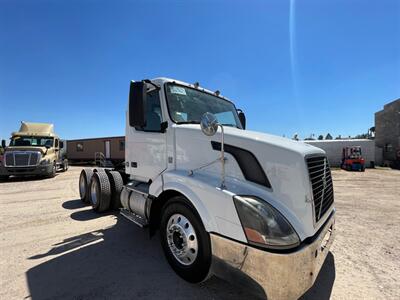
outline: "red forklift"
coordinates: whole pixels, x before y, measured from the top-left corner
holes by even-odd
[[[365,170],[365,160],[362,156],[361,146],[356,146],[354,147],[347,147],[343,148],[342,153],[342,159],[341,168],[350,171],[354,170],[356,171],[360,171],[364,172]]]

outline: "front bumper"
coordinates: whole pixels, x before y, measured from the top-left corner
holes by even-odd
[[[305,245],[295,252],[287,253],[273,253],[265,251],[224,238],[214,234],[210,234],[211,240],[213,257],[212,266],[212,273],[229,281],[234,282],[251,289],[253,293],[257,293],[269,299],[297,299],[307,291],[313,284],[325,260],[334,239],[335,233],[335,217],[333,212],[331,217],[325,224],[323,228],[315,239],[310,243]]]
[[[46,175],[51,174],[53,166],[51,164],[47,165],[42,165],[23,167],[6,167],[3,165],[0,166],[0,176],[9,176],[13,175],[17,176],[28,175]]]

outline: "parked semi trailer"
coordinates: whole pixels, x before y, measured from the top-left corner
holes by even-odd
[[[54,177],[58,170],[66,171],[68,168],[68,161],[66,157],[65,142],[60,140],[58,136],[54,133],[54,128],[53,124],[43,123],[38,123],[22,122],[19,131],[12,133],[9,145],[6,147],[6,141],[2,139],[2,146],[4,149],[4,153],[0,162],[0,179],[5,180],[10,176],[33,175]]]
[[[334,238],[335,226],[334,196],[330,169],[324,151],[306,144],[267,134],[245,130],[245,115],[241,110],[237,110],[233,102],[215,92],[200,87],[198,83],[192,84],[165,78],[158,79],[131,82],[126,120],[125,172],[121,172],[99,169],[84,169],[80,175],[79,186],[81,199],[92,204],[94,211],[103,212],[113,208],[120,208],[120,214],[138,226],[149,229],[152,236],[159,229],[162,248],[170,265],[179,276],[192,283],[202,282],[212,275],[216,275],[247,287],[253,292],[272,299],[296,299],[312,286],[328,253]]]

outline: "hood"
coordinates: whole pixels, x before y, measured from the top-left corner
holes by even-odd
[[[309,155],[325,155],[324,150],[299,141],[295,141],[285,138],[263,133],[229,127],[224,127],[224,140],[226,147],[226,171],[227,187],[232,193],[240,195],[253,195],[265,200],[271,204],[284,214],[298,230],[299,236],[304,237],[313,235],[316,229],[313,224],[312,211],[312,205],[309,200],[312,196],[308,171],[305,158]],[[185,125],[176,126],[176,168],[189,170],[198,168],[218,158],[220,152],[214,145],[221,142],[221,129],[212,137],[205,136],[201,131],[199,125]],[[201,170],[219,178],[221,169],[219,164],[214,164],[208,167]],[[254,178],[258,178],[263,171],[269,184],[261,184],[255,180],[248,180]],[[241,154],[232,154],[229,145],[234,147],[244,155],[238,158]],[[249,159],[244,152],[250,152],[257,160]]]
[[[10,146],[5,148],[5,154],[6,152],[21,151],[37,151],[41,153],[42,155],[46,153],[46,147],[35,147],[29,146],[31,147],[17,146]]]
[[[231,127],[224,127],[225,135],[232,137],[236,140],[241,144],[249,142],[253,143],[258,143],[261,145],[265,145],[286,151],[296,153],[304,157],[304,156],[317,153],[324,154],[325,152],[319,148],[310,145],[300,141],[297,141],[282,137],[260,132],[239,129]]]
[[[247,130],[237,129],[237,128],[225,126],[224,131],[225,143],[231,145],[249,150],[253,150],[257,151],[265,152],[265,147],[279,151],[289,152],[305,158],[304,157],[311,154],[319,154],[323,155],[326,153],[321,149],[305,143],[301,141],[297,141],[282,137],[265,133]],[[197,133],[192,136],[202,139],[211,139],[209,140],[220,142],[221,139],[220,128],[214,136],[209,138],[202,133],[198,124],[183,124],[176,127],[179,133],[180,130],[199,131],[201,136],[199,137]]]

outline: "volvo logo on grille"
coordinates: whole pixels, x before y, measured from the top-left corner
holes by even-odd
[[[326,158],[324,159],[323,174],[322,182],[323,184],[323,188],[325,191],[327,183],[326,180]]]

